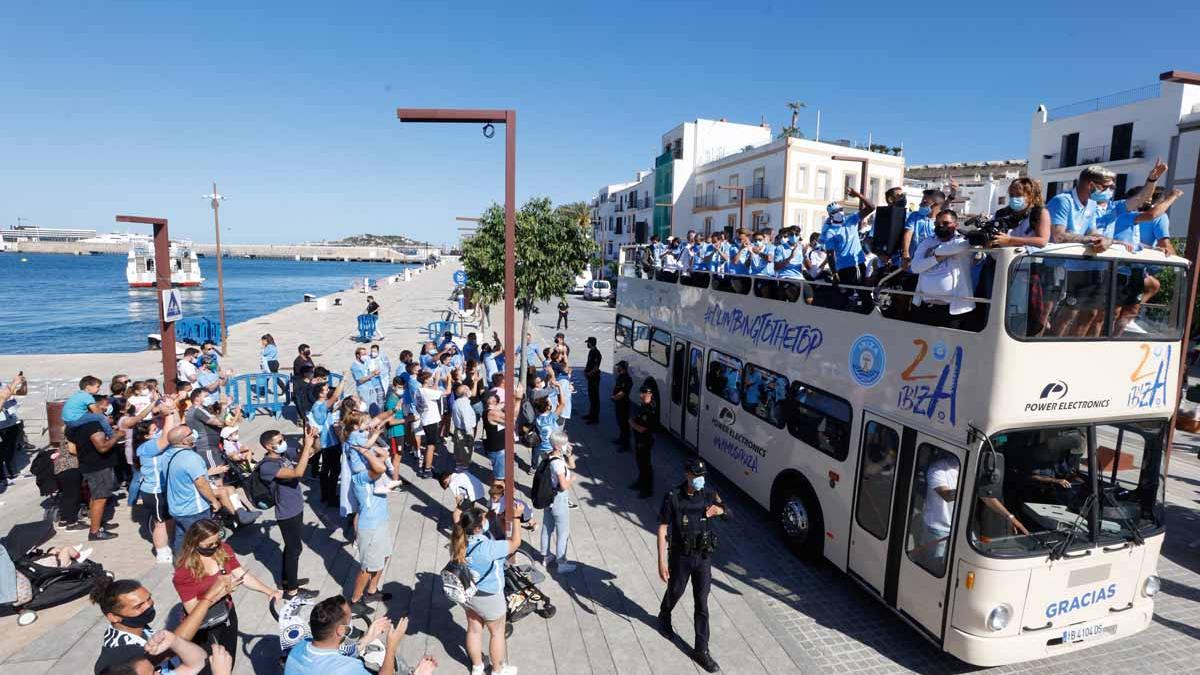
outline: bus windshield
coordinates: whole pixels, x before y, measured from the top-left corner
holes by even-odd
[[[982,449],[970,530],[971,543],[982,553],[1002,557],[1050,554],[1054,556],[1096,544],[1135,543],[1162,528],[1165,491],[1163,452],[1166,421],[1103,423],[1010,431],[997,434]],[[1096,467],[1095,482],[1091,467]]]
[[[1029,255],[1017,259],[1011,267],[1006,312],[1006,325],[1011,336],[1021,340],[1156,340],[1176,340],[1181,338],[1187,272],[1183,266],[1103,258],[1077,258],[1043,255]]]

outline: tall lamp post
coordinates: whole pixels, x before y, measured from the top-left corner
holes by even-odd
[[[167,394],[176,394],[177,369],[176,358],[175,324],[165,320],[163,292],[171,289],[171,269],[169,248],[170,244],[167,219],[124,215],[117,215],[115,221],[121,223],[149,224],[153,226],[155,258],[155,274],[159,308],[160,332],[160,344],[163,368],[164,389]]]
[[[744,212],[746,187],[738,185],[722,185],[718,188],[736,192],[738,196],[739,210],[738,229],[742,229],[744,226]]]
[[[1192,191],[1188,230],[1185,246],[1185,256],[1190,263],[1186,293],[1185,317],[1183,343],[1184,352],[1179,355],[1178,396],[1183,395],[1187,381],[1187,372],[1188,368],[1186,356],[1192,336],[1191,329],[1197,295],[1197,274],[1200,267],[1200,153],[1198,153],[1196,166],[1192,179]],[[1168,71],[1160,75],[1160,81],[1200,86],[1200,73],[1181,71]],[[1178,398],[1174,403],[1174,411],[1169,428],[1166,446],[1168,462],[1173,445],[1173,439],[1178,410]],[[1192,132],[1196,135],[1200,136],[1200,132]]]
[[[221,239],[219,221],[219,211],[220,203],[226,198],[218,193],[216,183],[213,182],[212,194],[202,196],[210,201],[214,217],[215,238],[217,265],[218,291],[221,337],[221,355],[225,356],[228,340],[223,285],[223,272]]]
[[[514,395],[515,343],[515,163],[516,111],[509,109],[437,109],[401,108],[396,110],[400,122],[434,123],[483,124],[484,136],[490,138],[495,132],[493,124],[505,124],[505,212],[504,323],[505,330],[504,347],[505,368],[503,376],[505,429],[515,429],[516,412]],[[513,515],[514,475],[514,440],[511,432],[505,432],[505,525],[507,531],[511,531]]]

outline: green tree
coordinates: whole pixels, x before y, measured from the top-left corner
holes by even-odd
[[[519,375],[525,372],[525,340],[530,316],[536,309],[535,304],[564,296],[572,289],[575,276],[580,274],[597,248],[591,236],[590,211],[583,203],[568,204],[553,208],[549,197],[531,198],[516,213],[516,251],[515,299],[504,298],[504,247],[505,243],[504,212],[500,205],[494,204],[482,213],[476,234],[464,243],[462,261],[468,277],[468,284],[482,305],[488,306],[501,301],[512,302],[522,315],[519,352]]]
[[[791,115],[790,124],[782,129],[777,138],[791,137],[803,139],[805,136],[800,130],[798,126],[798,118],[800,110],[806,108],[806,103],[799,101],[787,102],[786,106],[791,110]]]

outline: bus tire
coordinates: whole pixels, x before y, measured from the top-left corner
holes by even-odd
[[[773,492],[772,503],[772,516],[789,548],[800,557],[809,560],[818,560],[822,555],[824,539],[823,518],[819,503],[812,488],[802,476],[798,474],[781,478]]]

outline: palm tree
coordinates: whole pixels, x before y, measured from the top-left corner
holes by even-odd
[[[805,102],[799,101],[792,101],[785,104],[791,111],[791,117],[790,124],[781,131],[779,137],[787,137],[804,138],[804,134],[798,129],[798,118],[800,110],[807,107]]]

